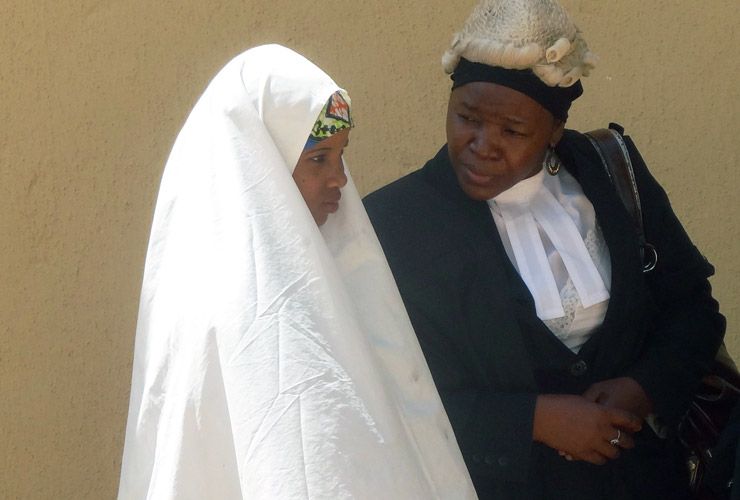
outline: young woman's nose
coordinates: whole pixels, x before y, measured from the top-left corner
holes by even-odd
[[[341,188],[345,186],[347,182],[347,177],[345,171],[343,160],[340,158],[332,167],[331,173],[328,182],[329,187],[336,187]]]

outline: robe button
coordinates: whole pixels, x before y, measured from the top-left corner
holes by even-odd
[[[493,455],[487,455],[485,458],[485,463],[490,466],[497,465],[501,467],[506,467],[509,463],[508,457],[504,456],[496,457]]]
[[[583,360],[579,360],[571,365],[569,369],[571,375],[576,376],[574,377],[579,377],[585,374],[588,369],[587,363]]]

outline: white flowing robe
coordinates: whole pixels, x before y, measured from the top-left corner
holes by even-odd
[[[337,86],[325,73],[301,56],[283,47],[271,45],[250,49],[224,66],[199,100],[178,137],[164,171],[147,254],[136,337],[132,385],[119,499],[451,499],[476,497],[451,428],[383,254],[350,176],[338,210],[319,231],[291,176],[314,121]]]

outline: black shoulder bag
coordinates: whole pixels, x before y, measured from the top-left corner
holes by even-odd
[[[701,385],[693,397],[689,408],[678,424],[676,431],[678,438],[684,449],[686,461],[690,476],[690,486],[695,498],[705,500],[728,499],[732,482],[734,455],[740,430],[740,373],[722,343],[710,373],[703,378]],[[623,136],[624,128],[611,122],[608,129],[598,129],[585,134],[595,148],[612,183],[633,221],[639,240],[643,272],[650,272],[655,268],[658,258],[658,249],[646,241],[643,225],[642,209],[629,153]]]

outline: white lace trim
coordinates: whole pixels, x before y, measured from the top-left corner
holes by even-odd
[[[607,310],[608,300],[587,308],[582,305],[572,279],[569,277],[560,291],[561,302],[566,315],[562,317],[543,321],[550,331],[570,349],[577,353],[582,345],[588,340],[593,332],[603,321]],[[594,229],[588,230],[584,243],[589,254],[596,264],[608,262],[608,250],[599,226]]]

